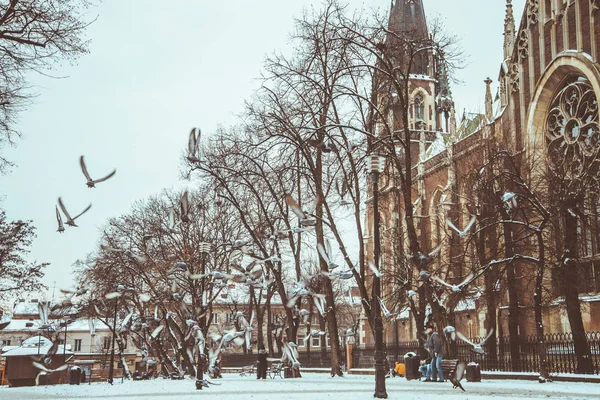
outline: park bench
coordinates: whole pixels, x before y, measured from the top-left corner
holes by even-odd
[[[241,372],[240,371],[240,376],[253,375],[255,374],[255,365],[253,364],[251,365],[243,366]]]
[[[274,363],[269,367],[268,372],[270,378],[273,379],[277,376],[279,376],[282,380],[283,378],[282,373],[283,367],[283,363]]]
[[[95,382],[103,382],[107,380],[109,375],[109,371],[106,367],[105,369],[92,369],[90,378],[88,383]],[[121,369],[115,368],[113,372],[113,381],[120,378],[122,383],[124,376]]]
[[[441,365],[444,377],[446,380],[450,379],[453,375],[455,371],[459,361],[458,359],[444,359],[441,361]]]

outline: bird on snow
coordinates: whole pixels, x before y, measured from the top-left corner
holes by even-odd
[[[460,231],[448,218],[446,221],[446,225],[458,233],[459,237],[466,237],[469,231],[472,227],[476,221],[476,217],[474,216],[473,216],[468,224],[463,231]]]
[[[58,206],[55,206],[56,210],[56,215],[58,226],[57,232],[62,233],[66,230],[65,229],[62,219],[62,217],[58,209]]]
[[[332,252],[331,245],[328,239],[325,239],[325,247],[320,243],[317,244],[317,248],[318,252],[321,257],[327,264],[329,270],[333,270],[339,266],[333,262],[331,256],[332,256]]]
[[[297,217],[298,217],[300,225],[305,226],[315,226],[317,223],[317,221],[301,210],[301,209],[297,202],[293,199],[291,195],[286,195],[286,202],[288,206]]]
[[[76,223],[75,225],[75,220],[85,213],[90,209],[92,205],[90,204],[79,214],[72,218],[66,209],[62,201],[61,197],[58,198],[58,203],[62,211],[66,218],[66,224],[73,227],[77,227]]]
[[[465,361],[462,361],[457,364],[454,373],[451,378],[450,376],[450,381],[453,385],[453,389],[459,388],[463,391],[466,391],[465,390],[460,382],[463,378],[466,370],[467,364]]]
[[[470,273],[463,281],[457,285],[452,285],[447,283],[440,278],[436,276],[432,275],[430,276],[432,280],[434,280],[444,286],[451,288],[453,292],[460,292],[464,286],[468,284],[472,281],[474,277],[474,273]]]
[[[468,339],[461,333],[458,331],[456,331],[456,334],[460,339],[469,344],[473,347],[471,351],[478,354],[484,355],[486,354],[482,347],[491,336],[494,330],[492,328],[488,333],[484,340],[477,344],[473,343]]]
[[[110,173],[106,176],[102,178],[94,180],[91,178],[87,170],[87,168],[84,161],[84,155],[80,156],[80,164],[82,171],[84,175],[87,180],[87,184],[88,188],[95,188],[95,184],[98,183],[108,180],[110,178],[115,175],[116,171],[116,169],[115,169]]]

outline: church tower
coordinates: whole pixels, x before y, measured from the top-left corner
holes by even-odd
[[[448,72],[443,61],[443,54],[437,54],[432,48],[419,52],[416,56],[409,77],[409,119],[410,129],[415,132],[416,140],[420,141],[417,154],[424,158],[423,150],[428,148],[439,133],[450,133],[452,129],[451,124],[451,114],[454,107],[449,81]],[[424,44],[430,39],[424,8],[423,0],[392,0],[388,26],[389,30],[400,36],[404,35]],[[391,40],[389,34],[387,40]]]

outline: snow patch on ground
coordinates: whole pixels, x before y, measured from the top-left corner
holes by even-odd
[[[199,391],[195,389],[194,380],[189,379],[178,381],[159,379],[148,381],[128,381],[116,383],[112,386],[106,383],[83,384],[79,386],[63,385],[22,388],[0,387],[0,399],[25,399],[29,400],[58,399],[64,400],[108,398],[113,399],[170,399],[185,400],[206,397],[223,400],[274,399],[296,400],[305,399],[313,400],[332,399],[344,400],[349,396],[352,400],[373,399],[374,385],[374,376],[354,375],[332,378],[327,374],[304,373],[301,379],[277,379],[257,380],[253,376],[241,377],[236,374],[224,374],[224,378],[215,381],[222,385]],[[532,381],[498,380],[485,380],[479,383],[463,382],[466,393],[453,389],[450,383],[428,383],[417,381],[407,381],[403,378],[386,379],[388,398],[405,400],[416,399],[483,399],[487,397],[497,399],[600,399],[600,385],[591,383],[557,382],[542,384]]]

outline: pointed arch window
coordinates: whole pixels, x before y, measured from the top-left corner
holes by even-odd
[[[415,121],[419,122],[425,120],[425,109],[423,96],[421,94],[417,94],[414,98],[414,111]]]

